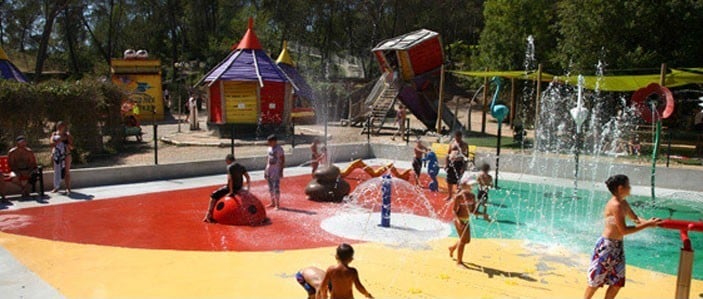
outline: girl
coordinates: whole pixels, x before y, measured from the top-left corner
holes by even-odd
[[[66,124],[60,121],[56,125],[56,129],[52,134],[50,140],[50,144],[52,147],[52,159],[54,163],[54,177],[53,184],[54,187],[52,191],[54,193],[58,192],[62,179],[64,180],[66,189],[66,195],[70,195],[71,188],[70,181],[71,152],[73,148],[73,138],[68,131]]]
[[[453,258],[454,251],[457,250],[457,265],[466,267],[463,263],[464,246],[469,243],[471,239],[470,234],[470,215],[476,210],[476,200],[475,196],[472,192],[472,185],[476,183],[476,181],[467,179],[468,180],[462,180],[461,189],[453,198],[452,207],[455,217],[454,222],[456,230],[459,236],[457,243],[449,247],[450,255]]]

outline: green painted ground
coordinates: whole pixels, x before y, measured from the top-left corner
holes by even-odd
[[[556,244],[584,253],[591,254],[593,247],[603,228],[602,209],[609,198],[609,193],[603,192],[579,191],[577,200],[573,200],[573,188],[558,187],[546,185],[501,181],[501,189],[491,190],[488,209],[489,213],[496,221],[491,223],[477,219],[472,221],[473,238],[499,238],[520,239],[549,244]],[[678,267],[680,242],[679,231],[653,228],[625,237],[626,259],[628,264],[648,269],[675,275]],[[632,196],[629,201],[638,215],[647,218],[652,217],[694,220],[703,220],[703,197],[686,198],[658,198],[653,205],[650,198]],[[694,263],[694,278],[703,280],[703,256],[697,252]],[[690,235],[694,251],[703,251],[703,233],[692,232]]]

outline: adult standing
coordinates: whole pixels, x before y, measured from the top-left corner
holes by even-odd
[[[66,191],[66,195],[70,195],[71,186],[70,171],[71,163],[72,161],[71,152],[73,148],[73,138],[68,129],[67,125],[64,122],[60,121],[56,123],[56,128],[50,138],[50,144],[52,147],[52,158],[54,166],[53,193],[59,192],[62,178],[64,180]]]
[[[445,169],[447,173],[448,196],[446,200],[451,200],[453,196],[454,186],[456,186],[463,175],[466,167],[466,157],[468,157],[468,144],[463,141],[462,131],[456,131],[454,135],[454,140],[450,143],[447,155],[445,161]]]
[[[285,166],[285,156],[284,151],[281,146],[277,142],[277,137],[273,134],[267,137],[268,146],[267,161],[264,174],[268,184],[271,200],[271,204],[267,207],[274,207],[278,210],[280,207],[280,180],[283,176],[283,170]]]

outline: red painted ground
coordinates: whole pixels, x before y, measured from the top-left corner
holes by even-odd
[[[340,209],[342,204],[313,202],[306,199],[303,190],[312,177],[308,175],[283,178],[281,185],[281,210],[268,209],[267,214],[272,224],[256,227],[209,224],[202,222],[207,206],[209,195],[217,186],[130,196],[106,200],[99,200],[31,208],[15,211],[0,212],[0,231],[47,239],[79,243],[138,248],[216,251],[258,251],[312,248],[333,245],[343,242],[356,242],[329,234],[320,228],[320,222]],[[444,198],[446,194],[430,192],[423,189],[433,208],[446,220],[450,219],[446,212]],[[270,202],[265,181],[252,182],[252,192],[266,205]],[[359,169],[346,178],[353,189],[369,177]],[[414,204],[394,203],[395,207],[403,208],[397,205],[405,205],[415,210]],[[427,186],[428,177],[422,177],[423,185]]]

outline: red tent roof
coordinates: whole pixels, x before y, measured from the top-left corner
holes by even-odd
[[[250,17],[248,23],[248,28],[246,32],[241,40],[233,49],[253,49],[258,50],[263,49],[253,29],[254,22],[252,17]]]

